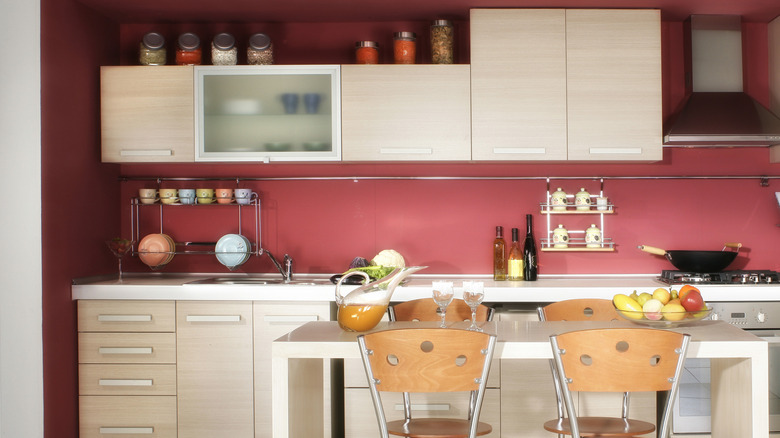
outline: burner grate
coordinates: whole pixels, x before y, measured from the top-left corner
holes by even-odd
[[[768,270],[747,270],[725,271],[709,273],[701,273],[670,270],[663,270],[658,280],[668,284],[770,284],[780,282],[780,273]]]

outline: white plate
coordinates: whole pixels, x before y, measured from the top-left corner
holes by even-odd
[[[237,234],[227,234],[220,238],[216,245],[215,250],[218,261],[227,267],[233,269],[241,265],[248,259],[250,252],[250,248],[248,240],[242,236]]]

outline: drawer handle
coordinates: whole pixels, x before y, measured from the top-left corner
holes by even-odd
[[[148,322],[152,321],[152,315],[130,315],[108,314],[102,314],[98,316],[98,321],[101,322]]]
[[[492,149],[494,154],[546,154],[546,148],[542,147],[496,147]]]
[[[642,148],[620,148],[598,147],[588,149],[591,154],[642,154]]]
[[[102,434],[154,434],[154,427],[100,427],[98,431]]]
[[[186,322],[241,322],[241,315],[187,315],[185,318]]]
[[[414,411],[449,411],[451,406],[447,403],[437,404],[415,404],[413,403],[410,408]],[[395,404],[393,408],[397,411],[404,411],[404,404]]]
[[[313,321],[318,321],[319,317],[316,315],[263,315],[263,322],[274,323],[303,323]]]
[[[172,156],[174,151],[170,150],[130,150],[122,149],[120,152],[120,156]]]
[[[396,154],[424,155],[429,155],[433,153],[433,150],[430,148],[380,148],[380,154],[389,154],[387,155]]]
[[[153,386],[153,379],[99,379],[99,385],[102,386]]]
[[[149,355],[153,353],[153,347],[99,347],[97,351],[101,354],[128,354]]]

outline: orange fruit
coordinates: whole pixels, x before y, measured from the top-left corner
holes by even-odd
[[[684,298],[687,293],[692,290],[699,292],[698,288],[695,287],[691,285],[686,285],[682,286],[678,293],[678,297],[681,299]]]

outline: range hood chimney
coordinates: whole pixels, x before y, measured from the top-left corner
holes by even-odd
[[[673,119],[664,137],[664,144],[672,146],[767,146],[780,144],[780,119],[762,105],[743,92],[741,20],[740,16],[724,15],[693,15],[684,23],[685,37],[685,70],[686,92],[689,96],[682,109]]]

